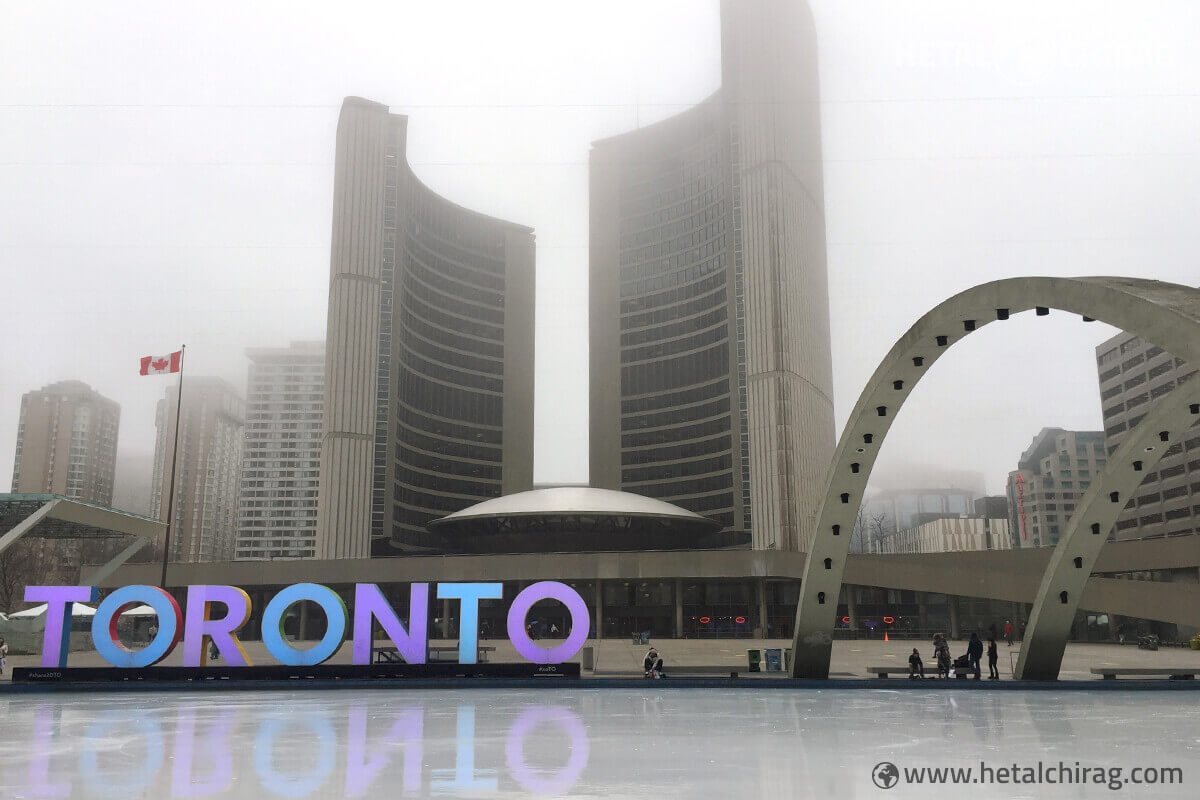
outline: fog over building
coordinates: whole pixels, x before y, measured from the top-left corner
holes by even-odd
[[[433,193],[415,176],[406,159],[407,116],[390,114],[385,105],[347,97],[338,122],[327,338],[317,553],[321,558],[359,558],[429,548],[425,523],[494,496],[531,489],[533,461],[534,241],[533,229],[466,210]]]
[[[171,517],[169,560],[178,562],[224,561],[233,558],[236,531],[238,494],[242,468],[242,452],[245,403],[233,387],[218,377],[188,377],[183,380],[181,424],[178,434],[178,469],[172,470],[178,384],[168,386],[158,404],[156,418],[157,434],[154,465],[152,507],[160,519],[167,520],[169,495],[167,482],[174,473],[175,492]]]
[[[820,114],[815,32],[807,4],[795,0],[724,0],[721,4],[722,87],[698,106],[657,124],[594,143],[590,163],[590,473],[592,486],[645,494],[709,516],[735,531],[751,530],[754,549],[803,550],[835,444],[826,263]]]
[[[1009,474],[1007,491],[1013,547],[1055,546],[1064,532],[1079,500],[1090,486],[1092,480],[1099,477],[1105,466],[1104,432],[1100,431],[1071,431],[1058,428],[1043,428],[1019,459],[1018,469]]]
[[[105,506],[111,506],[116,466],[116,446],[119,430],[120,406],[80,381],[68,380],[51,384],[22,396],[18,425],[12,488],[13,493],[38,493],[57,494]]]
[[[315,549],[325,350],[324,342],[294,342],[285,348],[253,348],[246,351],[251,363],[248,372],[246,416],[235,559],[313,558]]]
[[[1096,355],[1107,451],[1110,456],[1129,432],[1151,411],[1158,400],[1186,381],[1195,378],[1196,368],[1132,334],[1123,332],[1097,346]],[[1116,523],[1113,535],[1116,540],[1164,537],[1200,533],[1200,431],[1194,431],[1185,440],[1171,444],[1153,471],[1148,472]]]

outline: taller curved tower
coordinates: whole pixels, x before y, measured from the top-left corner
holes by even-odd
[[[326,559],[392,555],[433,546],[424,527],[429,521],[498,495],[531,489],[533,456],[534,240],[532,229],[463,209],[434,193],[417,179],[406,160],[407,116],[390,114],[386,106],[357,98],[346,98],[338,123],[317,541],[317,557]]]
[[[592,485],[653,496],[720,520],[729,528],[751,531],[755,549],[806,549],[825,474],[835,448],[816,47],[812,16],[803,0],[721,0],[723,86],[702,104],[664,122],[594,143],[591,155],[590,306],[590,468]]]

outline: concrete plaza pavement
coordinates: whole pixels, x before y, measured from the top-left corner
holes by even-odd
[[[1132,645],[1070,643],[1066,649],[1060,678],[1074,680],[1100,679],[1089,671],[1092,667],[1111,666],[1131,667],[1200,666],[1200,651],[1167,646],[1157,651],[1141,650]],[[652,639],[652,643],[663,657],[667,673],[674,667],[708,667],[745,672],[747,668],[747,649],[790,648],[790,639]],[[840,640],[834,642],[830,677],[870,679],[867,667],[895,664],[901,678],[907,671],[907,659],[913,647],[917,647],[925,663],[927,675],[935,673],[931,642],[911,640]],[[594,648],[595,672],[585,671],[585,675],[620,677],[641,675],[642,660],[648,648],[625,639],[590,640],[586,645]],[[1010,648],[1000,641],[998,666],[1002,679],[1010,679],[1022,643],[1016,641]],[[488,660],[496,662],[518,662],[522,660],[508,640],[483,640],[481,644],[496,648]],[[93,650],[71,652],[68,666],[101,667],[109,665]],[[251,661],[258,666],[276,663],[260,641],[248,641],[243,644]],[[11,668],[39,666],[38,655],[12,655],[8,659],[4,680],[11,679]],[[351,648],[348,641],[328,663],[351,664]],[[181,666],[182,650],[179,645],[161,666]],[[951,652],[956,657],[966,651],[966,641],[951,642]],[[430,646],[456,646],[455,640],[431,640]],[[782,677],[781,673],[766,673],[762,677]],[[579,662],[582,655],[577,655],[572,661]],[[312,643],[298,643],[302,648]]]

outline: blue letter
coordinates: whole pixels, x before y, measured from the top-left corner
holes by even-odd
[[[439,583],[437,589],[437,598],[442,599],[457,599],[461,600],[459,634],[459,664],[477,664],[478,644],[478,602],[482,599],[500,599],[503,595],[503,583],[468,583],[446,584]]]

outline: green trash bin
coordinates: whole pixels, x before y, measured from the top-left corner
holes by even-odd
[[[748,672],[760,672],[761,657],[762,655],[761,650],[757,649],[747,649],[748,663]]]

